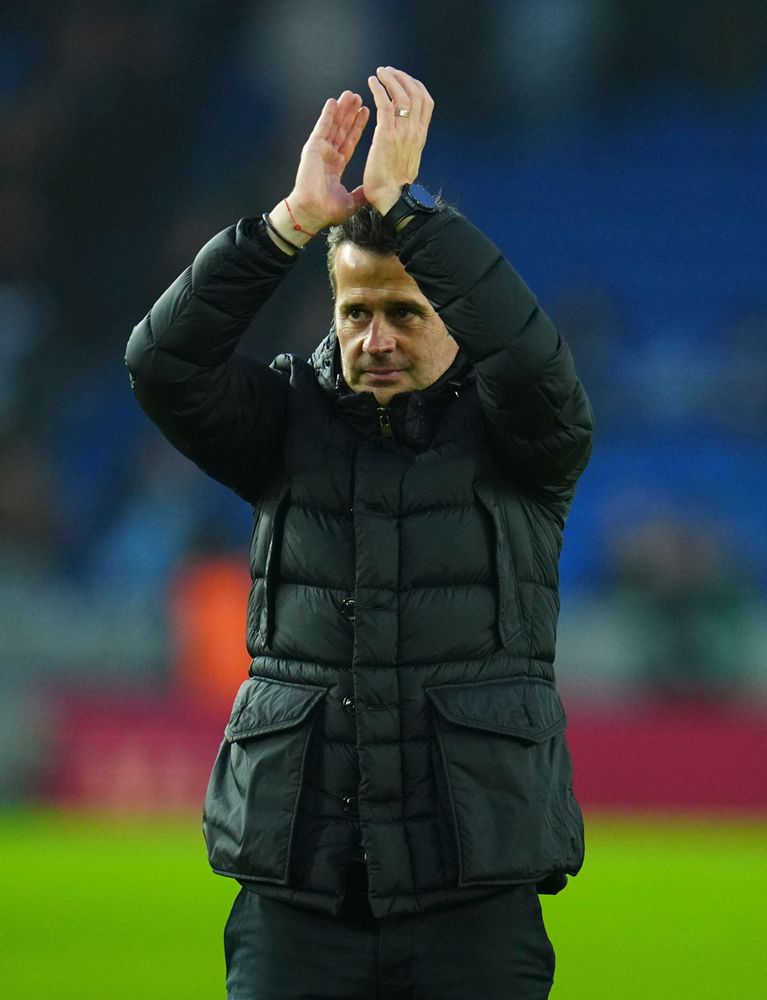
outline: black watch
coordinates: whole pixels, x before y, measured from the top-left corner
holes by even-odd
[[[403,218],[418,213],[436,213],[439,207],[436,198],[422,186],[418,184],[405,184],[402,188],[400,198],[383,217],[383,222],[386,229],[392,235],[396,232],[397,226]]]

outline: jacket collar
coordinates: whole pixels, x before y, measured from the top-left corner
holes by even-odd
[[[424,389],[395,394],[386,407],[380,407],[373,393],[351,391],[341,374],[340,353],[334,324],[330,331],[311,356],[310,361],[321,388],[333,398],[335,407],[345,420],[364,436],[382,436],[380,414],[382,409],[386,412],[393,432],[391,440],[394,445],[405,445],[417,450],[426,449],[433,438],[445,407],[474,381],[475,375],[472,365],[460,350],[450,367],[431,385]]]

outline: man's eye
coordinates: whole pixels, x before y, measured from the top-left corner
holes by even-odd
[[[393,311],[393,318],[398,320],[402,320],[407,319],[414,315],[414,311],[408,307],[400,307]]]
[[[358,307],[353,307],[348,309],[346,313],[347,318],[354,320],[360,319],[364,315],[362,308]]]

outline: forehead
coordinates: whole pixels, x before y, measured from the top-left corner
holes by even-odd
[[[387,296],[394,294],[401,297],[406,294],[410,297],[419,298],[423,297],[416,282],[407,272],[397,256],[391,254],[381,255],[368,252],[346,241],[338,249],[334,265],[335,273],[336,293],[338,300],[350,297],[380,295]]]

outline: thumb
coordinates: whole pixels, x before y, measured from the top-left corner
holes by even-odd
[[[355,211],[367,202],[364,193],[364,186],[360,185],[351,191],[351,196],[354,202]]]

